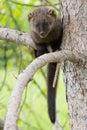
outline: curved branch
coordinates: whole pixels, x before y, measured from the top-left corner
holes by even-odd
[[[39,69],[46,64],[50,62],[60,62],[66,60],[78,61],[78,59],[83,59],[83,57],[81,56],[76,56],[78,55],[68,50],[63,50],[58,52],[45,54],[39,57],[32,62],[22,73],[18,76],[17,81],[11,96],[9,105],[6,117],[6,121],[5,123],[4,130],[16,130],[17,117],[18,111],[18,110],[20,103],[23,91],[25,87],[29,82],[30,80],[31,82],[32,77],[38,69]]]
[[[30,46],[34,48],[36,48],[36,47],[31,37],[28,33],[24,33],[20,31],[6,28],[0,28],[0,39],[2,40],[6,40],[11,41],[17,43],[19,43],[25,45]]]

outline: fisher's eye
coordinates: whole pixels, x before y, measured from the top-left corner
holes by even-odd
[[[47,22],[45,22],[44,25],[47,26],[50,24]]]
[[[53,22],[49,22],[49,25],[53,24],[51,23]]]
[[[39,24],[35,24],[35,25],[38,29],[39,25]]]

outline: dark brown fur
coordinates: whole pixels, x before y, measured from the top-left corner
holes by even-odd
[[[42,7],[40,8],[39,8],[35,10],[31,13],[29,13],[28,18],[29,21],[31,26],[31,34],[32,38],[34,41],[37,47],[37,50],[35,50],[35,56],[37,57],[45,53],[48,53],[49,52],[48,48],[49,44],[53,52],[60,49],[61,42],[62,36],[62,25],[61,21],[57,16],[54,10],[52,9],[50,9],[46,7]],[[56,67],[56,63],[50,63],[48,66],[47,85],[48,83],[48,110],[50,118],[53,123],[55,122],[55,105],[56,89],[56,85],[55,88],[52,87],[55,74]]]

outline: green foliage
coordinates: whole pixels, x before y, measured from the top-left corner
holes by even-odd
[[[25,90],[19,111],[19,116],[18,125],[25,130],[51,130],[52,126],[47,113],[47,101],[46,94],[47,96],[46,90],[47,92],[46,85],[46,67],[42,68],[44,69],[38,71],[35,75],[33,80]],[[0,40],[0,118],[5,118],[6,112],[7,107],[11,92],[16,81],[16,78],[21,71],[26,68],[26,66],[30,64],[34,58],[33,56],[33,52],[32,48],[24,47],[25,46],[16,45],[16,43],[8,42],[9,41]],[[27,19],[28,12],[29,12],[41,5],[41,1],[37,0],[38,1],[30,0],[4,0],[0,0],[0,27],[3,27],[10,28],[26,32],[30,32],[30,28]],[[68,110],[66,101],[64,83],[63,85],[62,77],[62,73],[61,71],[58,89],[58,103],[58,109],[59,113],[60,123],[65,129],[65,130],[69,130]],[[45,4],[51,7],[56,9],[56,10],[59,16],[60,14],[61,13],[57,11],[60,9],[59,3],[58,5],[59,0],[49,0],[50,1]]]

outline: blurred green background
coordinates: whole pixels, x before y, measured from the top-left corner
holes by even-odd
[[[38,70],[38,72],[34,75],[33,79],[27,87],[26,87],[24,92],[19,110],[19,114],[18,125],[20,127],[24,129],[22,130],[50,130],[52,129],[52,125],[49,119],[47,109],[47,95],[46,76],[47,66],[44,66],[42,69]],[[34,59],[33,49],[29,47],[26,47],[22,45],[16,45],[16,43],[8,42],[9,41],[0,40],[0,117],[1,119],[5,119],[5,117],[10,97],[12,91],[15,83],[16,83],[16,79],[19,73],[29,65]],[[60,16],[60,12],[61,8],[59,2],[62,2],[59,0],[48,0],[50,1],[44,0],[0,0],[0,27],[10,28],[13,29],[18,30],[29,33],[30,29],[27,19],[27,17],[28,13],[39,6],[40,6],[44,3],[48,6],[55,9],[59,16]],[[59,124],[63,127],[64,127],[64,130],[69,130],[68,108],[66,101],[65,88],[63,81],[63,74],[62,70],[60,70],[60,74],[58,82],[57,91],[57,101],[56,99],[57,105],[57,111],[59,120]]]

